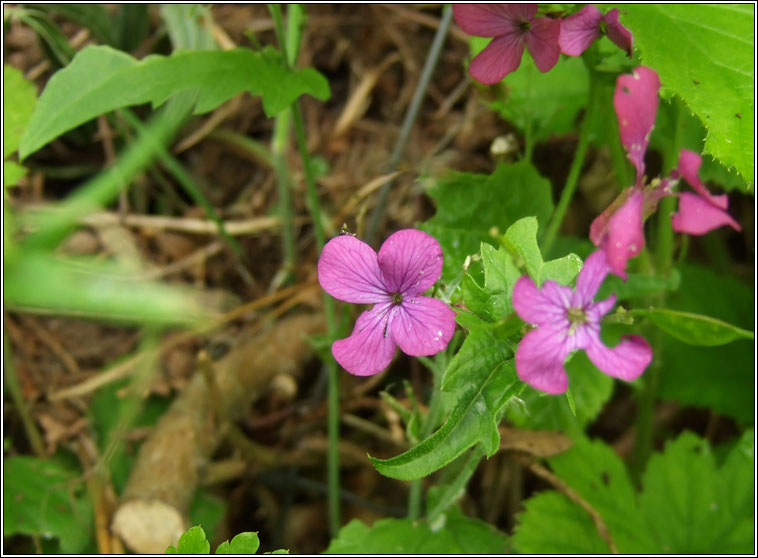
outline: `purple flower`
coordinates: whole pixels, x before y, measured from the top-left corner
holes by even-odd
[[[697,153],[682,148],[680,154],[677,171],[673,174],[681,176],[690,184],[698,195],[686,192],[678,193],[679,200],[678,211],[672,217],[672,227],[675,231],[696,235],[701,235],[721,226],[728,225],[740,232],[741,226],[727,213],[728,203],[728,197],[724,195],[715,196],[710,193],[700,179],[698,173],[702,159]]]
[[[620,24],[618,9],[613,9],[604,15],[591,3],[578,12],[562,20],[559,43],[562,52],[571,56],[580,56],[593,42],[604,34],[630,57],[632,56],[633,37],[630,31]]]
[[[339,364],[350,373],[361,376],[373,375],[388,367],[394,355],[396,344],[409,356],[423,356],[435,354],[447,346],[455,330],[454,311],[445,303],[437,299],[420,295],[435,283],[441,274],[443,262],[442,250],[437,240],[422,231],[407,229],[392,234],[382,245],[378,254],[367,244],[350,235],[336,236],[325,245],[318,263],[318,278],[323,289],[333,297],[348,302],[362,304],[374,304],[373,308],[360,314],[350,337],[333,342],[332,353]]]
[[[521,380],[538,390],[553,394],[564,393],[568,386],[568,378],[564,366],[565,359],[574,350],[583,349],[594,365],[608,375],[626,380],[633,380],[641,374],[652,360],[652,350],[644,339],[635,335],[622,336],[621,342],[613,348],[606,347],[600,337],[600,320],[615,305],[615,294],[602,301],[594,302],[593,298],[609,271],[603,251],[597,250],[587,258],[577,278],[575,290],[548,280],[539,289],[528,276],[522,276],[516,283],[513,290],[513,303],[516,313],[525,321],[538,327],[527,333],[518,346],[515,357],[516,370]]]
[[[541,72],[547,72],[555,66],[560,55],[558,41],[560,33],[560,20],[545,17],[535,18],[538,8],[538,4],[454,4],[453,9],[455,20],[465,33],[476,36],[495,38],[471,62],[469,72],[476,80],[484,84],[495,84],[519,67],[525,46],[529,51]]]

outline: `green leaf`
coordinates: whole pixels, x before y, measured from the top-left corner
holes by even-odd
[[[328,81],[321,74],[309,68],[292,72],[285,69],[270,51],[256,52],[242,48],[226,51],[180,51],[169,57],[152,55],[138,61],[126,54],[106,46],[89,46],[78,53],[69,66],[59,71],[51,78],[41,96],[21,142],[20,155],[24,158],[60,135],[97,116],[122,107],[150,103],[156,108],[170,97],[183,90],[198,90],[199,96],[194,111],[196,115],[208,112],[243,90],[262,97],[264,110],[270,116],[277,114],[301,95],[306,93],[323,100],[329,97]]]
[[[577,275],[582,265],[580,258],[574,254],[570,254],[564,257],[545,264],[537,242],[538,222],[534,217],[526,217],[519,220],[509,227],[504,236],[504,241],[517,267],[525,267],[529,275],[534,279],[539,287],[545,279],[551,279],[565,285],[569,284]]]
[[[18,533],[59,538],[62,552],[76,555],[85,549],[92,536],[92,509],[81,479],[81,471],[60,461],[48,460],[24,456],[4,458],[3,522],[4,536],[10,536]]]
[[[621,22],[631,30],[643,63],[657,71],[661,79],[664,95],[678,94],[700,119],[708,131],[704,150],[719,160],[728,168],[734,166],[747,182],[749,191],[753,192],[754,154],[754,5],[716,4],[684,5],[680,4],[625,5],[621,12]]]
[[[7,160],[3,162],[3,184],[5,188],[9,187],[16,186],[19,182],[26,174],[29,171],[24,167],[13,161]]]
[[[253,532],[244,532],[235,536],[230,542],[226,541],[220,544],[214,554],[256,554],[260,544],[257,533]]]
[[[166,550],[165,554],[210,554],[210,544],[207,540],[205,533],[201,526],[193,526],[181,535],[176,547],[172,545]]]
[[[739,339],[754,339],[753,332],[742,329],[717,319],[692,313],[662,308],[651,308],[649,309],[636,309],[629,312],[638,315],[645,316],[658,327],[680,340],[692,345],[711,346],[723,345]]]
[[[650,275],[628,273],[626,281],[615,275],[609,275],[602,284],[595,297],[596,300],[602,300],[615,293],[617,301],[626,300],[640,296],[668,291],[674,291],[678,289],[681,282],[681,274],[674,268],[667,278]]]
[[[554,491],[540,492],[525,502],[525,511],[518,515],[519,523],[513,536],[513,543],[518,553],[530,555],[541,554],[570,554],[575,555],[610,554],[608,546],[600,536],[589,514],[580,509],[564,495]]]
[[[684,405],[696,405],[709,407],[720,413],[746,424],[752,424],[754,420],[755,398],[755,355],[753,342],[739,341],[719,347],[704,347],[689,345],[671,336],[666,335],[660,351],[655,356],[661,360],[660,391],[661,396]],[[755,294],[753,285],[729,276],[698,265],[687,264],[680,267],[681,285],[677,291],[669,294],[666,299],[667,305],[672,309],[708,315],[743,328],[752,327],[754,320]]]
[[[584,499],[602,518],[620,554],[687,554],[748,553],[752,551],[754,533],[753,482],[754,478],[753,431],[749,430],[734,447],[720,469],[716,466],[707,442],[686,431],[676,440],[668,443],[663,453],[652,455],[643,478],[643,492],[635,493],[622,462],[612,449],[603,443],[578,440],[571,449],[548,460],[554,472]],[[597,537],[589,531],[587,511],[554,492],[548,492],[555,495],[548,500],[544,493],[526,502],[527,512],[520,516],[521,523],[514,538],[518,551],[532,553],[570,553],[599,552]],[[537,527],[556,536],[537,538]],[[594,541],[592,550],[583,548],[585,537]],[[558,534],[568,532],[582,534],[568,538]]]
[[[596,368],[582,351],[574,354],[565,364],[569,379],[569,386],[575,402],[576,413],[572,412],[566,397],[545,394],[527,385],[518,397],[524,404],[512,404],[507,407],[507,417],[515,426],[535,430],[560,430],[572,436],[579,436],[584,432],[584,428],[597,416],[613,393],[613,379]]]
[[[189,519],[191,524],[199,525],[203,525],[208,539],[213,540],[217,539],[218,532],[227,509],[227,500],[220,498],[212,493],[206,488],[200,487],[195,492],[189,511]]]
[[[587,101],[589,83],[587,69],[580,58],[572,57],[562,57],[550,71],[543,73],[539,71],[530,56],[525,54],[518,69],[506,76],[503,82],[507,89],[507,93],[497,100],[487,103],[491,109],[499,113],[503,118],[523,131],[530,133],[532,142],[536,142],[554,135],[566,134],[574,129],[577,114]],[[471,37],[472,54],[476,54],[488,44],[491,39]]]
[[[424,477],[448,464],[476,443],[480,443],[488,456],[493,455],[499,448],[499,433],[497,427],[506,404],[511,397],[522,385],[517,379],[512,359],[513,355],[510,343],[506,341],[505,325],[490,326],[469,316],[468,323],[478,323],[469,333],[463,345],[446,370],[442,383],[443,390],[454,394],[456,400],[446,422],[433,434],[406,452],[388,460],[371,459],[378,471],[384,475],[403,480],[410,480]]]
[[[105,262],[63,260],[38,251],[27,251],[23,258],[19,258],[5,268],[5,303],[11,307],[22,308],[26,310],[112,320],[131,323],[180,324],[196,324],[210,317],[209,309],[203,307],[196,291],[139,279],[121,268]]]
[[[409,519],[399,519],[391,518],[378,520],[370,528],[355,518],[342,529],[336,538],[332,540],[324,554],[430,554],[503,554],[506,550],[506,536],[484,521],[467,517],[458,510],[454,509],[448,513],[444,525],[440,528],[432,530],[426,523]]]
[[[493,244],[494,240],[490,235],[490,228],[495,227],[502,232],[521,217],[534,216],[539,223],[546,223],[553,209],[551,187],[549,181],[540,176],[534,167],[526,161],[514,164],[500,164],[491,175],[467,173],[452,173],[436,185],[428,194],[435,199],[437,208],[435,216],[425,223],[420,223],[418,227],[433,236],[440,242],[444,256],[442,280],[448,283],[460,273],[466,257],[477,253],[482,242]]]
[[[644,490],[640,498],[640,506],[646,516],[648,529],[658,543],[659,552],[681,554],[752,553],[755,527],[753,502],[754,456],[744,453],[744,444],[738,445],[731,453],[721,471],[717,468],[707,442],[686,431],[675,441],[668,443],[663,453],[651,457],[643,479]]]
[[[3,157],[6,158],[18,149],[20,142],[33,111],[37,100],[36,91],[34,84],[25,79],[21,71],[9,65],[4,65],[3,72]]]

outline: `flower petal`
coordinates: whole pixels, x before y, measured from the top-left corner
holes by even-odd
[[[607,229],[601,245],[606,254],[607,262],[612,272],[626,279],[625,271],[628,259],[637,256],[644,246],[644,240],[642,216],[642,212],[644,195],[642,191],[634,188],[628,199],[615,213],[608,222]]]
[[[563,53],[572,56],[580,56],[592,43],[596,39],[601,36],[599,25],[603,19],[603,15],[594,5],[590,4],[578,12],[562,20],[561,25],[559,41],[560,48]]]
[[[483,84],[491,84],[498,83],[508,74],[516,70],[520,66],[524,48],[524,39],[521,31],[515,31],[496,37],[473,59],[469,67],[469,72],[473,78]]]
[[[424,292],[438,280],[441,274],[443,263],[443,255],[441,247],[435,238],[422,231],[414,229],[404,229],[396,232],[386,239],[379,251],[378,258],[378,264],[384,278],[387,289],[391,292],[397,292],[404,296],[411,296]]]
[[[455,313],[449,306],[442,301],[431,297],[418,296],[405,300],[400,306],[392,322],[392,332],[395,340],[402,351],[411,356],[426,356],[435,354],[446,348],[456,328]]]
[[[671,218],[672,227],[674,231],[694,235],[700,235],[705,234],[721,226],[728,225],[740,232],[741,227],[727,212],[711,203],[706,199],[694,194],[685,192],[679,194],[679,204],[677,212]]]
[[[504,4],[453,4],[453,14],[457,23],[466,34],[484,37],[494,37],[517,30],[519,21],[515,16],[512,6]]]
[[[559,58],[561,50],[559,44],[559,39],[561,27],[560,20],[546,17],[540,17],[532,20],[530,28],[525,37],[526,45],[536,65],[541,72],[546,72],[553,68],[557,62]]]
[[[566,311],[570,304],[572,293],[571,288],[563,287],[552,281],[546,281],[539,290],[529,276],[521,276],[513,287],[512,302],[515,310],[521,319],[528,323],[542,326],[553,324],[560,320],[567,321]]]
[[[702,161],[701,156],[694,152],[686,149],[681,149],[678,164],[677,171],[696,192],[716,206],[725,211],[728,207],[728,196],[724,195],[715,196],[710,193],[699,177],[699,171]]]
[[[364,304],[380,302],[388,298],[384,284],[384,280],[378,266],[376,253],[369,245],[350,235],[341,235],[332,239],[325,245],[318,262],[318,279],[323,289],[333,297],[347,302]]]
[[[557,394],[565,392],[568,386],[568,379],[563,364],[569,351],[565,345],[566,332],[548,327],[539,327],[526,334],[518,346],[515,357],[515,365],[517,373],[520,379],[534,388],[552,394]]]
[[[604,345],[597,332],[589,336],[591,340],[585,348],[586,354],[596,367],[608,375],[628,381],[633,380],[643,373],[652,360],[652,350],[646,340],[639,336],[633,335],[622,336],[621,341],[616,347],[610,348]]]
[[[623,26],[619,21],[619,10],[616,7],[605,14],[604,18],[606,25],[606,33],[609,39],[626,53],[628,57],[632,58],[633,37],[630,31]]]
[[[600,320],[612,309],[616,302],[616,295],[612,293],[609,297],[603,300],[591,303],[590,305],[586,307],[585,312],[587,318],[590,323],[599,324]]]
[[[575,295],[572,306],[579,307],[584,307],[593,300],[596,293],[602,283],[610,270],[607,261],[607,256],[603,250],[597,250],[587,257],[577,277]]]
[[[613,101],[619,125],[620,137],[630,160],[635,166],[637,177],[636,184],[641,187],[645,169],[644,157],[649,141],[650,133],[654,125],[658,104],[658,91],[660,87],[660,81],[656,72],[649,68],[641,66],[634,70],[633,74],[625,74],[618,77]]]
[[[335,341],[332,346],[332,354],[340,365],[346,370],[354,375],[363,376],[373,375],[385,369],[391,362],[395,352],[395,341],[389,323],[397,312],[398,307],[388,303],[375,305],[373,309],[364,312],[360,315],[350,336],[344,339]]]

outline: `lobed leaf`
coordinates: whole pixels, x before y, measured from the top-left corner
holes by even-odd
[[[302,94],[310,94],[322,100],[329,97],[328,81],[321,74],[310,68],[294,71],[286,70],[271,51],[258,52],[242,48],[226,51],[179,51],[168,57],[152,55],[138,61],[127,54],[106,46],[89,46],[78,53],[69,65],[54,75],[41,95],[20,146],[20,157],[24,158],[60,135],[97,116],[122,107],[151,103],[155,108],[180,91],[197,90],[199,95],[194,111],[196,115],[208,112],[235,95],[244,91],[261,96],[266,114],[270,116],[278,114]]]
[[[534,216],[539,223],[546,223],[553,210],[552,193],[549,181],[539,175],[535,168],[528,161],[512,164],[500,164],[491,175],[457,172],[440,181],[428,194],[436,201],[437,210],[433,218],[417,227],[434,236],[440,242],[444,256],[442,280],[447,283],[460,274],[466,257],[477,253],[482,242],[493,244],[490,230],[494,227],[500,231],[504,231],[521,217]]]

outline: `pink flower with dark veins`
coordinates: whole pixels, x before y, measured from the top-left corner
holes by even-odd
[[[318,279],[323,289],[333,297],[346,302],[375,305],[360,315],[350,336],[333,342],[332,353],[339,364],[350,373],[361,376],[373,375],[388,367],[394,355],[396,346],[410,356],[425,356],[432,355],[446,348],[456,328],[455,312],[441,300],[420,295],[436,282],[442,273],[443,255],[439,243],[431,236],[419,230],[407,229],[392,234],[382,245],[378,254],[367,244],[350,235],[336,236],[325,245],[318,263]]]
[[[559,43],[562,53],[572,56],[580,56],[593,42],[604,34],[630,57],[632,56],[633,35],[619,21],[619,10],[614,8],[604,15],[591,3],[578,12],[562,20]]]
[[[565,359],[573,351],[583,349],[595,366],[608,375],[629,381],[640,376],[652,360],[652,351],[649,345],[642,337],[634,335],[622,336],[621,342],[613,348],[607,347],[600,338],[600,320],[615,305],[615,295],[596,303],[593,299],[598,289],[610,270],[602,250],[597,250],[587,258],[578,276],[575,290],[548,280],[539,289],[528,276],[521,276],[513,288],[513,305],[516,312],[524,321],[538,326],[526,334],[518,346],[515,357],[515,368],[520,379],[536,389],[553,394],[564,393],[568,386],[568,378],[564,366]]]
[[[682,148],[680,155],[677,170],[672,174],[681,176],[698,194],[683,192],[677,194],[679,198],[678,210],[672,217],[672,227],[674,231],[695,235],[701,235],[724,225],[728,225],[738,231],[742,230],[740,226],[727,212],[728,204],[728,195],[712,195],[701,181],[698,174],[702,159],[697,153]]]
[[[470,74],[478,81],[484,84],[495,84],[519,67],[525,46],[532,56],[538,69],[543,73],[548,71],[554,67],[560,55],[560,48],[558,42],[560,31],[560,20],[546,17],[535,17],[538,9],[538,4],[454,4],[453,9],[455,20],[464,32],[470,35],[495,38],[473,60],[469,67]]]

